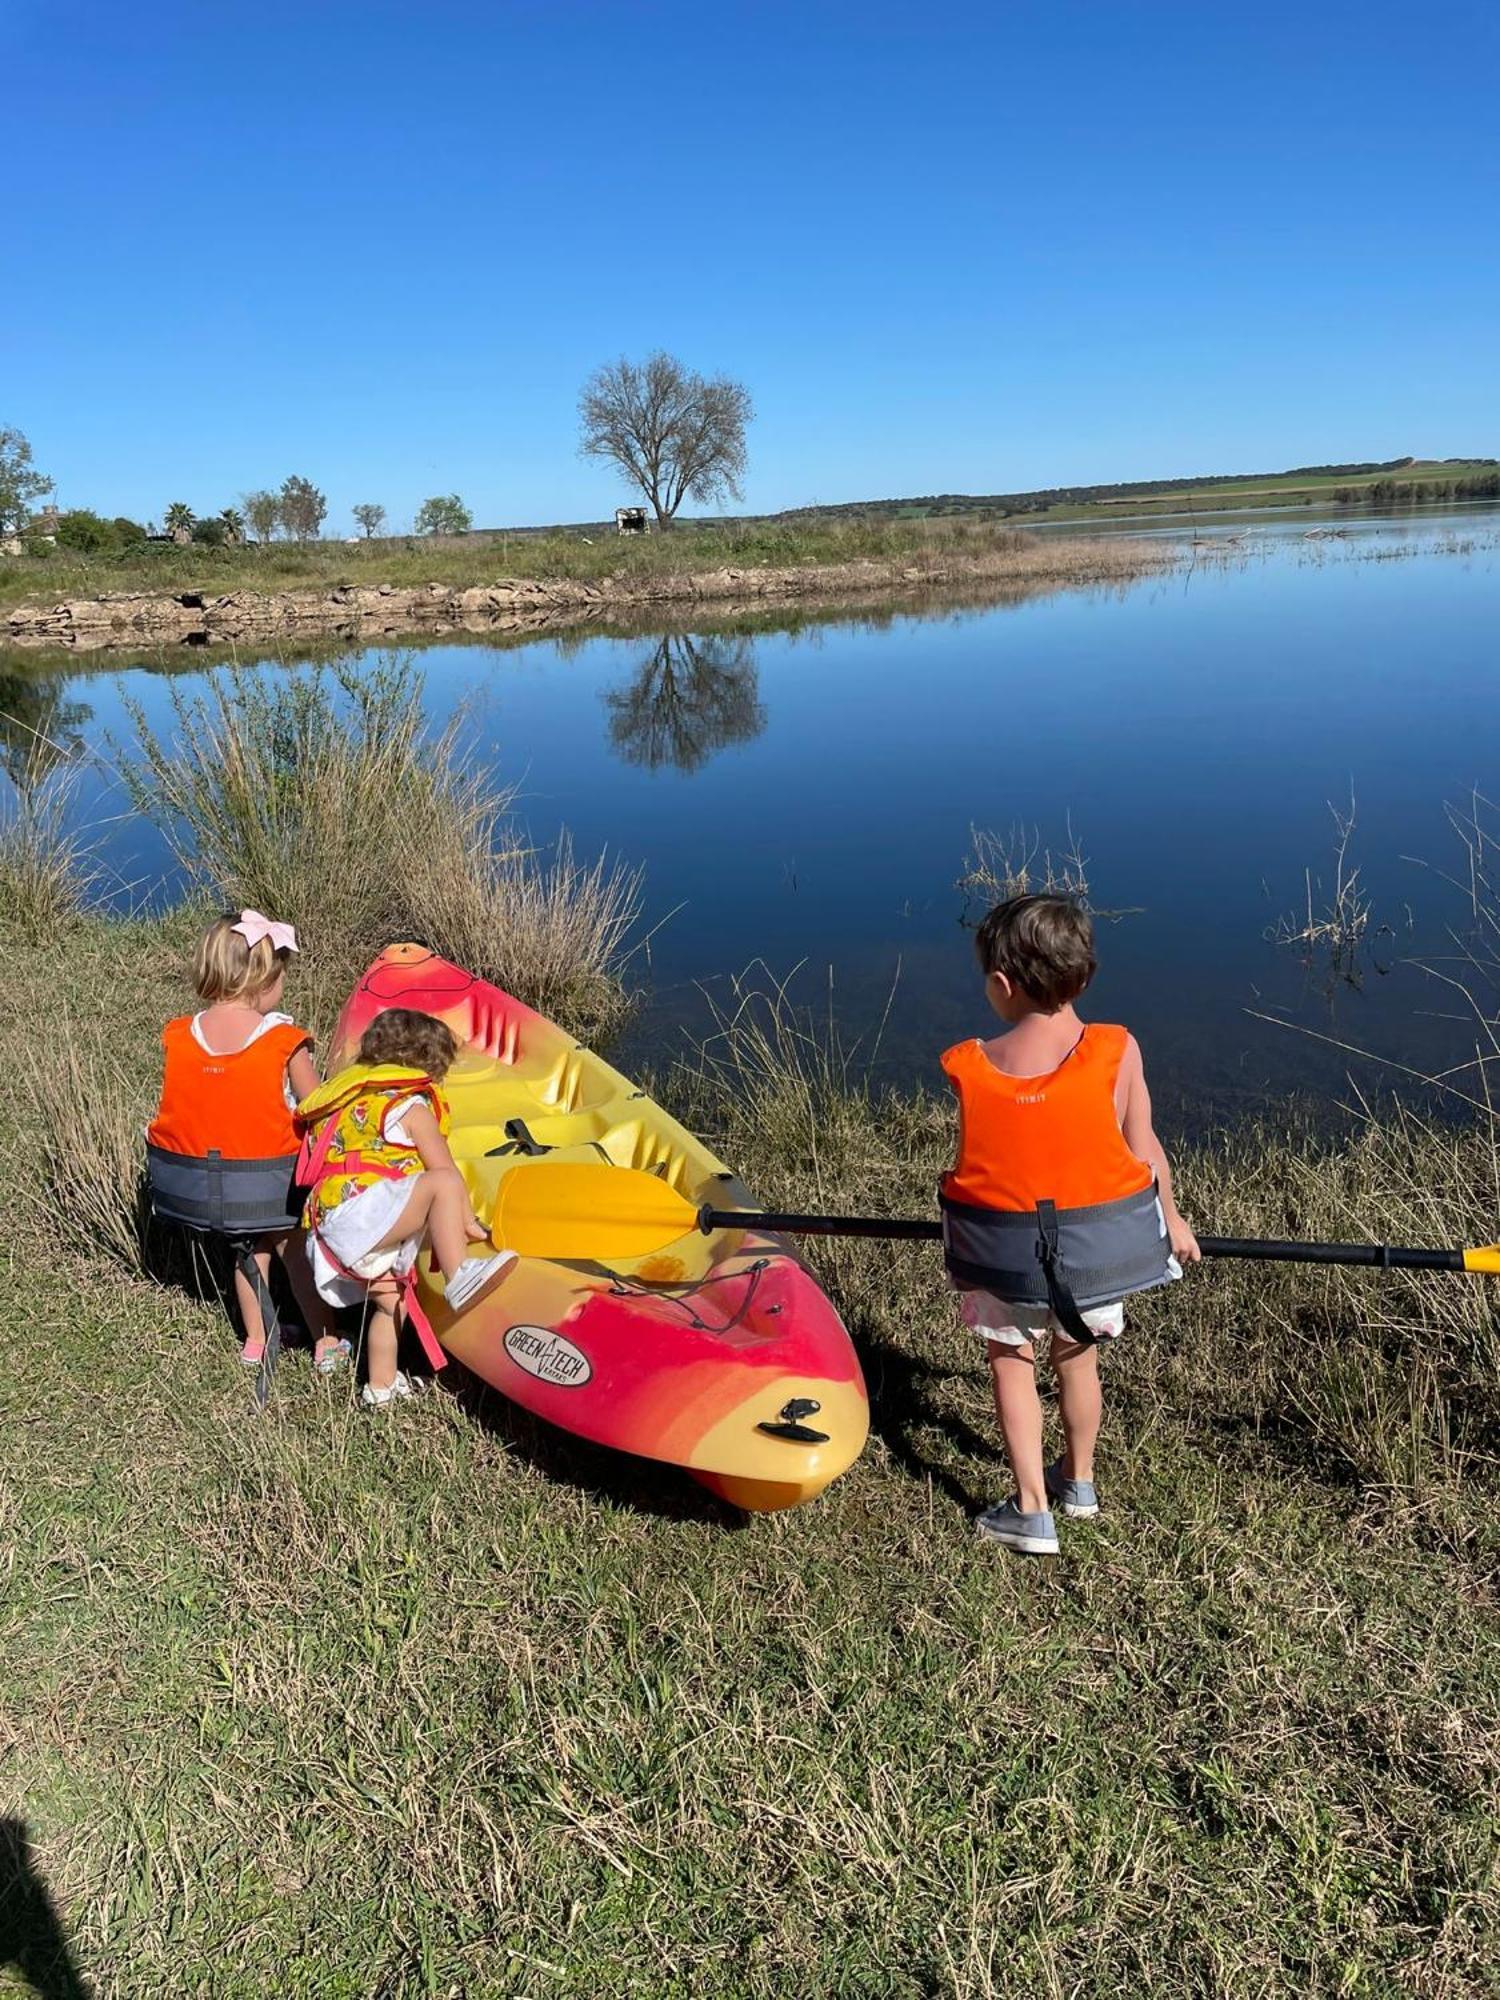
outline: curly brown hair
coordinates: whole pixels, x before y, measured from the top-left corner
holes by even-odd
[[[450,1030],[433,1016],[416,1010],[394,1008],[383,1011],[374,1018],[362,1036],[358,1050],[358,1061],[371,1065],[407,1064],[439,1083],[458,1055],[459,1043]]]

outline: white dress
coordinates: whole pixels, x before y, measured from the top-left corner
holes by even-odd
[[[309,1252],[317,1291],[335,1307],[363,1303],[368,1282],[386,1275],[402,1277],[411,1270],[423,1240],[421,1231],[394,1244],[381,1247],[402,1213],[422,1175],[416,1174],[398,1180],[379,1180],[336,1206],[309,1235]],[[426,1100],[414,1095],[393,1105],[383,1122],[386,1135],[400,1145],[414,1144],[403,1122],[406,1113]]]

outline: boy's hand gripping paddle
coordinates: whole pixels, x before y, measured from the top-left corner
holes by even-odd
[[[655,1174],[598,1162],[516,1163],[502,1177],[492,1230],[493,1243],[522,1255],[556,1261],[607,1263],[640,1259],[697,1232],[708,1234],[720,1229],[750,1229],[775,1233],[932,1240],[941,1238],[941,1223],[935,1219],[828,1216],[696,1206]],[[1452,1249],[1394,1247],[1372,1244],[1299,1242],[1270,1239],[1199,1236],[1198,1243],[1204,1257],[1500,1274],[1500,1244]]]

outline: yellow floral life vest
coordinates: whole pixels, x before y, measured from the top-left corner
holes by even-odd
[[[304,1218],[309,1230],[345,1201],[380,1181],[413,1177],[424,1169],[417,1148],[386,1134],[386,1123],[395,1106],[414,1097],[424,1099],[433,1112],[444,1137],[449,1129],[449,1110],[441,1094],[427,1074],[403,1065],[352,1064],[299,1103],[295,1117],[304,1145],[297,1178],[312,1188]]]

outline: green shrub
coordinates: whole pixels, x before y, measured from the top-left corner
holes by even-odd
[[[56,530],[56,542],[59,547],[87,554],[109,550],[118,545],[113,524],[90,509],[73,509],[59,515]]]

